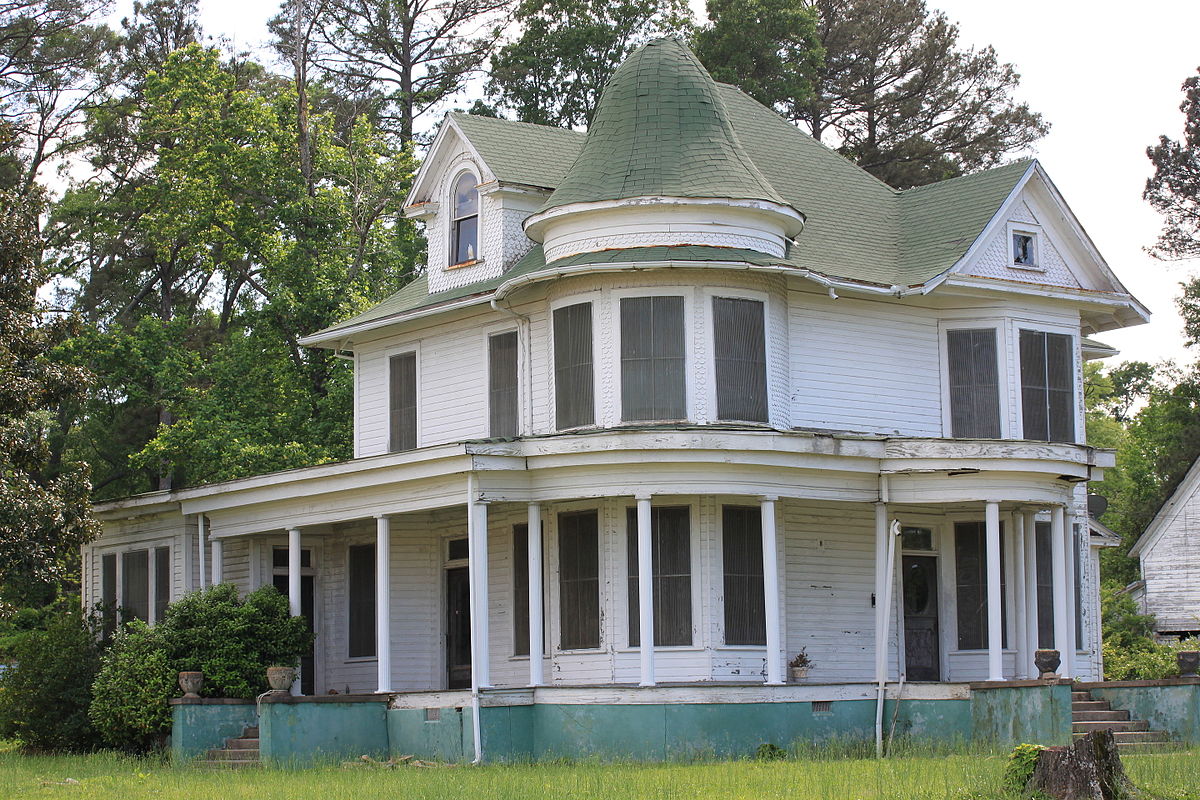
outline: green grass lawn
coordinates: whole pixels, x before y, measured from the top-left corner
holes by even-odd
[[[884,760],[816,757],[772,762],[745,761],[662,765],[604,764],[597,763],[469,767],[347,769],[335,766],[306,770],[258,770],[215,772],[166,765],[160,761],[103,754],[80,756],[23,756],[9,749],[0,751],[0,798],[92,798],[186,800],[371,800],[378,798],[489,800],[539,798],[571,800],[617,800],[624,798],[741,798],[748,800],[876,800],[880,798],[960,798],[964,800],[1005,797],[1000,785],[1005,755],[914,756]],[[1200,749],[1157,755],[1126,756],[1126,768],[1148,800],[1200,800]]]

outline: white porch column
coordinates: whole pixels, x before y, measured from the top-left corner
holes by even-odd
[[[1026,625],[1026,662],[1024,668],[1027,674],[1033,678],[1039,677],[1036,667],[1032,664],[1034,654],[1039,645],[1038,589],[1036,534],[1036,511],[1025,511],[1023,515],[1024,553],[1026,582],[1023,588],[1025,599]]]
[[[1076,559],[1074,519],[1073,515],[1064,511],[1064,557],[1066,568],[1065,573],[1066,615],[1066,645],[1062,650],[1061,658],[1062,662],[1061,673],[1064,677],[1076,677],[1076,653],[1078,646],[1076,639],[1076,604],[1075,600],[1076,572],[1078,565]]]
[[[635,497],[637,505],[637,535],[639,606],[639,645],[641,660],[641,671],[640,686],[655,686],[653,591],[652,532],[651,500],[649,496]]]
[[[288,587],[289,605],[291,616],[300,616],[302,612],[301,603],[301,532],[297,527],[288,530]],[[301,691],[300,671],[297,669],[296,678],[292,685],[291,690],[291,695],[299,695]]]
[[[543,642],[544,644],[542,541],[542,524],[540,503],[530,503],[528,508],[527,531],[528,550],[529,656],[529,685],[535,687],[544,684],[543,668],[544,664]]]
[[[875,680],[881,687],[888,677],[887,611],[890,605],[887,598],[887,566],[889,546],[889,534],[887,516],[887,503],[877,502],[875,508],[875,633],[874,641],[875,651]]]
[[[212,563],[211,570],[211,584],[215,586],[223,582],[223,539],[213,537],[210,542]]]
[[[1002,643],[1003,639],[1001,597],[1001,570],[1000,565],[1001,555],[999,505],[994,501],[987,501],[985,505],[986,560],[987,570],[988,668],[990,681],[1003,681],[1003,658]]]
[[[766,685],[782,685],[784,681],[781,640],[782,636],[779,608],[780,604],[776,523],[776,497],[768,496],[761,499],[761,526],[765,605],[764,610],[766,653]]]
[[[383,514],[376,518],[377,524],[375,581],[376,585],[376,645],[377,667],[377,693],[391,693],[391,655],[390,552],[391,542],[390,519]]]
[[[475,688],[490,688],[489,592],[488,539],[488,511],[486,502],[473,498],[468,504],[469,571],[472,649],[472,675]]]
[[[1065,509],[1061,506],[1054,506],[1051,511],[1051,542],[1054,627],[1054,647],[1060,652],[1060,675],[1069,675],[1068,631],[1068,607],[1066,577],[1067,576],[1066,563]]]
[[[1025,571],[1025,556],[1024,517],[1019,510],[1011,513],[1009,541],[1011,545],[1014,581],[1011,593],[1014,599],[1015,656],[1016,666],[1014,677],[1021,679],[1028,677],[1030,657],[1026,650],[1028,641],[1026,630],[1027,621],[1025,588],[1027,579]]]
[[[198,525],[197,530],[198,574],[199,589],[203,589],[207,586],[206,563],[206,522],[204,514],[199,514],[197,520]]]

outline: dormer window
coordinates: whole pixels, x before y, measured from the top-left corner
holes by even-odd
[[[452,255],[451,266],[474,261],[478,258],[478,231],[479,193],[475,176],[467,171],[459,176],[454,185],[451,223],[452,231]]]

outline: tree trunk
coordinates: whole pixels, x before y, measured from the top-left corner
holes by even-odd
[[[1125,800],[1133,795],[1134,788],[1124,772],[1113,733],[1109,729],[1090,732],[1069,746],[1047,748],[1040,753],[1033,774],[1026,788],[1026,794],[1039,792],[1057,800]]]

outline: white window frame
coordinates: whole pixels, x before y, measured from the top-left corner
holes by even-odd
[[[713,520],[713,527],[710,543],[712,550],[712,573],[713,577],[710,592],[712,615],[712,623],[707,629],[712,630],[715,638],[710,644],[711,650],[748,651],[756,653],[765,653],[768,646],[749,644],[726,644],[724,578],[725,574],[724,555],[723,507],[728,506],[757,509],[761,515],[761,501],[756,497],[718,495],[710,515]],[[782,595],[786,583],[781,573],[779,581]],[[783,556],[777,552],[777,564],[783,565]],[[785,537],[781,535],[777,537],[777,545],[783,542]],[[765,562],[764,564],[764,586],[765,584]]]
[[[602,291],[594,290],[557,299],[549,305],[547,316],[547,338],[549,346],[547,356],[547,375],[550,388],[549,406],[550,432],[557,433],[566,431],[589,430],[605,426],[611,413],[600,391],[606,380],[612,386],[611,366],[601,357],[600,336],[601,328],[599,310],[603,307],[604,297]],[[593,420],[592,424],[560,429],[557,418],[557,390],[555,362],[556,353],[554,314],[557,309],[589,302],[591,307],[592,336]]]
[[[115,555],[114,577],[115,601],[117,609],[125,608],[124,585],[124,569],[123,558],[124,554],[140,550],[146,550],[148,563],[147,568],[147,624],[153,625],[158,622],[155,605],[155,593],[157,574],[155,551],[164,547],[168,549],[168,560],[171,566],[168,596],[168,604],[177,600],[175,574],[175,547],[171,538],[136,542],[120,546],[97,548],[94,552],[97,577],[96,581],[100,594],[96,602],[103,603],[103,558],[107,555]]]
[[[705,608],[699,585],[700,572],[703,568],[701,548],[703,544],[700,530],[701,516],[699,505],[694,498],[663,495],[652,497],[652,507],[688,507],[689,539],[690,599],[692,615],[691,645],[654,646],[656,652],[683,652],[704,650],[707,644],[702,637],[708,627],[702,617]],[[628,555],[628,530],[627,521],[630,508],[636,510],[636,503],[624,502],[619,505],[620,519],[618,525],[618,552],[616,560],[619,564],[620,588],[614,592],[615,617],[619,620],[617,626],[620,631],[616,639],[621,643],[616,652],[627,653],[640,653],[640,646],[630,645],[628,582],[630,565]]]
[[[447,200],[446,204],[447,214],[445,270],[450,271],[480,264],[484,261],[483,246],[483,194],[480,190],[482,173],[474,162],[465,161],[456,165],[450,175],[450,179],[447,184]],[[456,262],[452,259],[455,253],[456,226],[455,207],[455,185],[464,174],[470,174],[475,181],[478,206],[476,217],[476,259],[463,262]]]
[[[1037,224],[1009,221],[1006,227],[1006,240],[1007,266],[1012,269],[1040,273],[1044,273],[1046,269],[1044,264],[1043,231],[1041,226]],[[1032,237],[1034,260],[1032,265],[1016,263],[1013,242],[1015,233]]]
[[[609,548],[612,537],[611,504],[600,498],[552,505],[543,506],[543,547],[545,584],[543,588],[546,601],[547,615],[544,619],[549,645],[546,655],[551,659],[551,675],[557,674],[556,664],[559,657],[588,656],[608,653],[612,638],[611,589],[610,585],[612,567],[609,556]],[[564,649],[561,645],[561,612],[558,516],[563,513],[594,511],[597,515],[599,642],[598,647]]]
[[[388,347],[383,351],[385,380],[384,397],[384,454],[394,454],[410,452],[421,449],[425,444],[423,438],[423,375],[422,342],[418,340],[409,343]],[[412,352],[415,358],[416,431],[415,436],[415,446],[410,450],[392,450],[390,421],[391,407],[391,379],[392,357],[403,355]]]
[[[357,536],[346,539],[341,547],[344,568],[343,573],[343,588],[345,600],[343,615],[343,623],[346,634],[344,645],[345,649],[344,663],[378,662],[378,642],[376,642],[377,654],[372,656],[349,656],[350,602],[350,547],[367,546],[378,547],[378,543],[373,539],[365,536]],[[376,555],[375,564],[378,565],[378,549]],[[376,603],[374,593],[371,602]],[[377,582],[380,576],[375,575]]]
[[[699,423],[737,423],[739,420],[721,420],[718,416],[718,406],[715,355],[715,318],[712,301],[717,298],[739,299],[761,302],[763,307],[766,397],[767,421],[742,421],[749,425],[771,426],[778,417],[776,405],[777,389],[774,385],[772,367],[779,356],[777,344],[771,333],[771,316],[774,310],[770,294],[766,291],[729,287],[709,287],[702,291],[702,312],[696,317],[703,328],[702,335],[705,349],[704,360],[705,371],[704,400],[704,411],[696,417]]]
[[[979,319],[948,319],[939,322],[939,363],[942,412],[942,438],[951,439],[953,435],[950,386],[948,333],[953,330],[967,330],[994,329],[996,337],[997,367],[1000,424],[999,439],[1014,439],[1011,427],[1011,413],[1013,389],[1008,355],[1011,341],[1010,326],[1003,318],[984,318]]]
[[[491,358],[490,343],[491,337],[508,333],[515,333],[517,338],[517,436],[523,436],[528,433],[525,410],[529,401],[524,377],[528,366],[526,362],[525,343],[521,328],[508,322],[502,322],[482,327],[480,340],[485,364],[485,382],[481,390],[485,396],[484,408],[486,417],[483,424],[483,437],[490,437],[491,405],[490,387],[491,383]]]
[[[1015,404],[1014,415],[1015,430],[1013,438],[1024,439],[1023,402],[1023,388],[1021,378],[1020,347],[1020,332],[1024,330],[1071,336],[1073,343],[1073,407],[1075,442],[1049,442],[1050,445],[1086,444],[1086,425],[1083,390],[1082,333],[1078,326],[1022,317],[1009,320],[1009,332],[1013,357],[1012,392]]]
[[[943,526],[946,534],[941,537],[942,546],[937,550],[942,561],[940,573],[949,579],[943,590],[947,596],[948,629],[950,634],[946,643],[950,649],[942,657],[959,655],[988,654],[986,638],[982,649],[958,649],[957,588],[957,566],[955,544],[956,535],[955,524],[961,522],[985,523],[983,509],[978,512],[958,511],[946,514]],[[1004,609],[1003,616],[1008,643],[1002,650],[1005,657],[1016,653],[1015,621],[1016,613],[1014,586],[1014,565],[1004,541],[1013,535],[1010,511],[1000,511],[1000,521],[1002,525],[1001,557],[1004,562]]]
[[[697,420],[697,388],[694,384],[696,359],[694,329],[694,289],[681,286],[651,286],[647,287],[614,290],[610,294],[611,334],[613,338],[613,358],[612,371],[613,401],[615,405],[615,426],[634,426],[664,422],[681,422]],[[621,364],[621,300],[641,297],[679,297],[683,298],[684,374],[684,404],[685,418],[678,420],[624,420],[622,373]],[[595,362],[595,341],[593,356]]]

